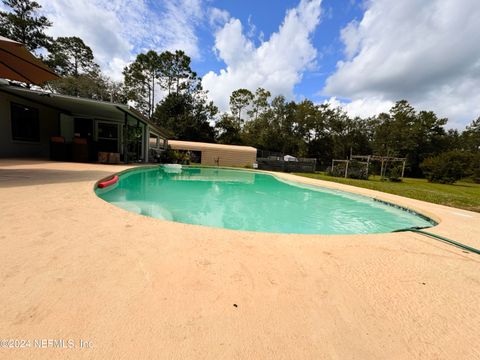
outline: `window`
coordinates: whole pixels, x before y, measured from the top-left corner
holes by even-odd
[[[159,139],[157,135],[150,133],[149,138],[149,147],[152,148],[157,148],[158,146],[158,141]]]
[[[152,148],[164,149],[166,144],[165,139],[164,139],[158,135],[150,132],[149,137],[149,147]]]
[[[78,134],[76,136],[90,140],[92,140],[93,136],[93,121],[92,119],[84,118],[74,118],[74,134]]]
[[[11,114],[12,136],[13,140],[25,141],[38,142],[40,141],[40,137],[39,120],[38,109],[14,103],[11,103]]]
[[[99,122],[98,125],[98,138],[105,139],[117,140],[118,138],[118,126],[117,124],[109,123],[105,123]]]
[[[98,144],[98,151],[107,152],[118,152],[119,138],[119,129],[117,124],[113,123],[101,122],[97,122]]]

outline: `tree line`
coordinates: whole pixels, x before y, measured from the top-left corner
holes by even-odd
[[[41,7],[37,2],[29,0],[1,0],[10,8],[10,12],[0,12],[0,34],[23,43],[33,52],[44,49],[42,60],[63,77],[47,84],[47,88],[58,93],[120,103],[132,103],[140,112],[165,130],[172,139],[214,142],[252,146],[260,149],[303,157],[317,158],[320,170],[326,168],[333,159],[345,159],[351,154],[372,154],[407,158],[407,176],[426,176],[437,181],[439,168],[446,167],[441,173],[452,172],[456,174],[445,176],[440,181],[451,182],[450,178],[471,175],[477,171],[480,182],[480,117],[472,122],[464,131],[445,130],[447,119],[438,117],[433,111],[417,111],[405,100],[398,101],[389,111],[369,118],[351,117],[343,110],[328,104],[316,104],[309,100],[289,101],[283,96],[272,96],[268,89],[259,88],[254,91],[240,88],[230,94],[229,111],[221,113],[213,102],[209,101],[198,74],[192,70],[190,57],[181,50],[158,52],[152,50],[137,55],[134,61],[123,69],[123,81],[115,82],[102,73],[100,66],[96,63],[92,49],[78,37],[59,37],[54,39],[46,35],[45,30],[53,23],[39,13]]]
[[[464,176],[475,174],[480,181],[480,117],[474,121],[461,132],[453,129],[445,130],[447,119],[438,117],[433,111],[418,111],[405,100],[397,101],[388,112],[367,118],[351,117],[343,109],[327,104],[314,104],[311,100],[288,101],[282,96],[271,97],[270,91],[259,87],[254,93],[246,89],[237,89],[230,97],[230,113],[223,113],[215,124],[216,140],[221,143],[250,145],[257,148],[302,157],[316,158],[320,169],[325,170],[331,163],[332,159],[346,159],[351,155],[367,155],[371,154],[395,157],[405,157],[407,161],[406,175],[417,177],[427,176],[442,182],[452,182]],[[443,177],[438,174],[438,169],[441,165],[447,168],[439,172],[451,171],[447,176]]]

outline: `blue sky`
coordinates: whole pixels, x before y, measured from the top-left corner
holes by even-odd
[[[318,102],[329,98],[319,94],[327,77],[334,72],[337,61],[343,58],[343,47],[340,37],[340,30],[353,20],[360,20],[363,14],[362,3],[349,0],[324,0],[322,4],[323,12],[319,25],[312,35],[312,42],[318,52],[317,69],[304,71],[302,81],[295,85],[294,92],[296,99],[308,98]],[[210,2],[214,6],[227,11],[248,27],[248,23],[255,27],[255,39],[257,47],[260,42],[258,38],[261,32],[264,34],[264,39],[268,39],[272,33],[276,32],[283,21],[287,10],[297,7],[299,1],[283,0],[275,1],[275,6],[270,2],[249,0],[241,1],[219,0]],[[216,57],[212,49],[214,45],[214,35],[208,26],[198,32],[202,51],[202,58],[193,60],[193,66],[199,74],[203,75],[212,70],[217,71],[226,66],[224,62]]]
[[[253,91],[258,87],[264,87],[276,95],[284,95],[289,99],[300,100],[306,97],[317,103],[327,102],[345,109],[350,115],[365,117],[388,111],[395,101],[406,99],[418,110],[433,110],[441,117],[449,118],[448,128],[462,128],[480,115],[480,20],[480,1],[474,0],[256,0],[38,0],[44,13],[54,24],[47,32],[53,36],[79,36],[93,49],[96,60],[107,75],[116,80],[122,80],[122,69],[132,61],[138,53],[152,49],[158,51],[182,49],[192,57],[192,67],[200,75],[211,99],[224,111],[228,111],[228,97],[233,90],[243,87]]]

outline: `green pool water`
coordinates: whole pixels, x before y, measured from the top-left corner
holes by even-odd
[[[415,213],[379,202],[370,198],[339,191],[280,180],[272,175],[249,171],[214,168],[183,167],[180,171],[159,167],[137,169],[120,174],[118,184],[104,189],[96,189],[97,195],[104,200],[128,211],[161,219],[190,224],[194,224],[238,230],[280,233],[313,234],[352,234],[383,233],[414,226],[425,227],[434,226],[434,222]]]

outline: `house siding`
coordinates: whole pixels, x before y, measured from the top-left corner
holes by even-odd
[[[50,138],[53,134],[59,134],[59,111],[4,93],[0,92],[0,157],[36,157],[45,158],[49,156]],[[11,102],[31,107],[38,109],[40,130],[40,141],[36,142],[30,142],[13,140],[12,136],[11,117]]]

